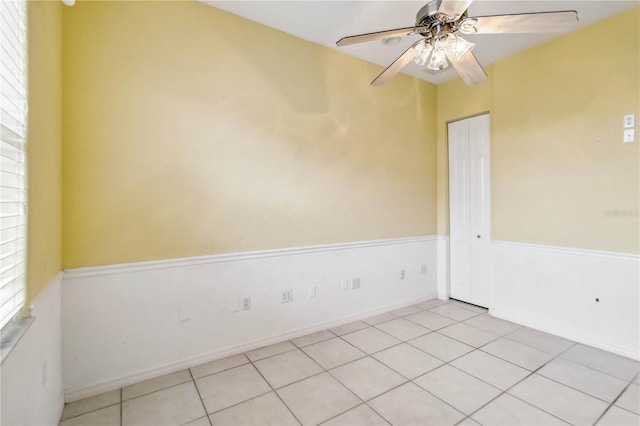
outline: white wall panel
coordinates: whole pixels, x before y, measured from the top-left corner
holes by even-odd
[[[354,320],[437,296],[436,272],[437,244],[436,236],[402,239],[173,260],[70,270],[66,272],[63,287],[63,358],[65,397],[70,401],[102,392],[222,357]],[[232,300],[251,296],[252,308],[246,311],[232,312]],[[341,291],[340,280],[360,278],[361,289]],[[293,302],[280,303],[281,291],[293,289]],[[190,320],[179,321],[179,309],[189,312]],[[316,297],[309,297],[309,286],[316,286]],[[427,274],[421,274],[422,265],[427,265]],[[400,271],[405,269],[405,279],[400,280]]]

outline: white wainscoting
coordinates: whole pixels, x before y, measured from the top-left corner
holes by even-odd
[[[58,273],[39,294],[30,306],[31,314],[35,319],[26,332],[2,364],[1,371],[1,414],[0,425],[58,425],[64,404],[62,382],[61,353],[61,289],[62,273]]]
[[[66,270],[63,285],[63,381],[66,401],[72,401],[226,356],[295,337],[436,297],[437,236],[420,237],[257,252]],[[233,299],[251,296],[252,309],[232,312]],[[361,289],[341,290],[341,280],[360,278]],[[293,289],[293,302],[280,303],[281,292]],[[316,297],[310,297],[309,286],[316,286]],[[191,319],[179,321],[180,310]],[[422,274],[422,265],[427,265],[427,274]],[[405,279],[400,279],[400,270],[405,270]]]
[[[640,359],[640,257],[636,255],[518,243],[495,241],[493,247],[494,272],[493,289],[493,301],[489,312],[495,316],[632,358]]]
[[[437,246],[437,290],[438,298],[444,300],[448,300],[450,291],[449,282],[449,273],[450,269],[449,256],[450,253],[449,248],[449,235],[438,235]]]

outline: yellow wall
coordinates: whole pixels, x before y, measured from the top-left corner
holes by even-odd
[[[219,253],[434,234],[436,229],[436,87],[403,75],[380,89],[368,85],[381,68],[195,2],[81,2],[64,10],[64,154],[63,267],[76,267]]]
[[[438,231],[448,234],[447,190],[446,121],[485,111],[491,110],[493,239],[635,253],[639,253],[639,198],[640,142],[622,144],[622,118],[629,113],[640,114],[639,22],[640,7],[493,64],[490,81],[482,87],[468,89],[455,82],[438,86]],[[606,216],[609,209],[629,212],[632,216],[620,217]]]
[[[29,104],[27,146],[28,178],[28,226],[27,249],[27,307],[37,294],[61,269],[61,244],[62,174],[61,157],[62,117],[61,56],[62,50],[61,28],[62,18],[61,3],[57,1],[28,1],[28,100]]]

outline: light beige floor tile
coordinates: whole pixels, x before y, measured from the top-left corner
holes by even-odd
[[[480,349],[500,358],[504,359],[529,370],[534,371],[552,359],[552,355],[508,339],[502,338],[489,343]]]
[[[204,415],[204,417],[199,418],[184,424],[181,426],[210,426],[211,424],[208,417]]]
[[[520,425],[524,426],[545,425],[566,425],[567,423],[539,409],[508,394],[503,394],[472,415],[473,419],[486,426],[491,426]]]
[[[324,426],[388,426],[389,424],[381,417],[365,404],[363,404],[346,412],[322,424]]]
[[[249,359],[243,354],[233,356],[213,361],[194,367],[190,369],[194,379],[197,379],[204,376],[217,373],[232,368],[249,363]]]
[[[122,403],[122,426],[137,425],[173,425],[186,423],[206,415],[205,414],[202,404],[195,386],[192,382],[188,382],[129,400]]]
[[[431,312],[450,318],[457,321],[462,321],[478,315],[478,312],[473,312],[467,309],[462,308],[451,303],[443,305],[430,309],[430,313]]]
[[[471,418],[469,417],[467,417],[456,425],[457,426],[480,426],[480,424]]]
[[[448,326],[456,323],[456,321],[452,319],[436,314],[430,311],[424,311],[418,313],[412,314],[405,317],[405,319],[415,322],[419,325],[423,326],[432,330],[437,330]]]
[[[355,331],[369,327],[369,325],[361,321],[356,321],[336,327],[329,330],[336,335],[340,336],[344,334],[350,333]]]
[[[352,408],[360,404],[361,400],[329,374],[323,373],[306,379],[277,390],[277,392],[299,421],[304,425],[316,425]]]
[[[499,336],[476,328],[463,323],[458,323],[447,327],[446,327],[438,331],[438,332],[454,339],[475,347],[479,347],[499,338]]]
[[[275,393],[271,392],[210,415],[212,425],[226,425],[233,426],[256,425],[298,425],[298,423],[292,414]]]
[[[593,424],[606,409],[609,404],[561,384],[536,374],[533,374],[509,390],[509,393],[569,423],[578,425]]]
[[[574,342],[546,333],[534,329],[523,327],[505,336],[507,338],[551,354],[556,356],[566,350],[574,344]]]
[[[409,340],[428,333],[432,331],[415,323],[401,318],[379,324],[375,327],[401,340]]]
[[[126,400],[130,399],[159,390],[179,384],[191,381],[192,379],[189,370],[183,370],[174,373],[148,380],[122,388],[122,399]]]
[[[502,391],[462,371],[448,365],[444,365],[414,380],[414,382],[423,388],[467,415],[472,413],[499,395]]]
[[[336,368],[329,372],[350,390],[362,399],[366,401],[407,381],[407,379],[371,357],[367,357],[352,362]]]
[[[476,350],[451,362],[452,365],[492,385],[504,390],[507,389],[531,373],[529,371],[481,351]]]
[[[116,426],[120,425],[120,412],[121,406],[117,404],[71,418],[70,418],[59,423],[60,426]]]
[[[465,415],[436,398],[413,383],[407,383],[370,401],[369,405],[393,425],[453,425],[464,418]]]
[[[269,383],[275,388],[281,387],[321,372],[324,370],[308,356],[300,350],[295,350],[284,353],[260,360],[255,362],[255,366]]]
[[[95,396],[72,402],[65,405],[62,415],[62,420],[73,417],[115,404],[121,403],[121,393],[120,389],[112,391]]]
[[[448,302],[448,303],[461,308],[469,310],[473,312],[481,314],[486,313],[487,313],[489,309],[478,306],[463,302],[451,299]]]
[[[633,381],[634,384],[636,384],[640,385],[640,374],[638,374]]]
[[[260,348],[251,351],[244,354],[252,361],[256,361],[264,358],[282,353],[291,350],[296,349],[296,346],[289,341],[285,341]]]
[[[366,354],[343,340],[339,338],[336,338],[318,343],[303,348],[301,349],[318,363],[327,370],[365,356]]]
[[[407,378],[412,379],[421,375],[443,364],[442,361],[410,345],[404,343],[399,345],[392,347],[372,355],[375,358]]]
[[[504,335],[512,332],[520,328],[522,326],[493,317],[487,314],[483,315],[479,315],[464,321],[467,324],[491,333],[498,335]]]
[[[334,334],[327,330],[317,332],[308,335],[293,339],[291,342],[297,346],[302,347],[306,346],[323,341],[336,337]]]
[[[443,300],[437,299],[432,299],[415,305],[418,307],[425,310],[442,305],[448,303],[448,302]]]
[[[366,353],[370,354],[392,346],[401,343],[401,341],[381,331],[374,328],[367,328],[342,336],[342,338]]]
[[[396,316],[389,313],[384,313],[362,320],[366,323],[372,326],[384,322],[392,320],[397,318]]]
[[[606,401],[611,402],[615,399],[626,386],[626,382],[622,380],[587,367],[572,362],[561,358],[556,358],[538,371],[537,373],[541,375]]]
[[[392,311],[390,313],[399,317],[401,317],[415,313],[424,311],[420,308],[416,306],[409,306],[404,308],[403,308]]]
[[[408,343],[444,361],[448,362],[465,354],[474,350],[473,347],[460,342],[438,333],[431,333],[409,341]]]
[[[208,414],[214,412],[246,400],[267,392],[272,390],[255,368],[249,364],[197,379],[196,383]]]
[[[616,406],[623,408],[636,414],[640,415],[640,386],[634,384],[630,384],[629,386],[615,403]]]
[[[640,367],[640,363],[636,361],[605,351],[580,344],[577,344],[561,355],[562,358],[578,363],[624,380],[630,381],[637,374]]]
[[[615,406],[612,406],[604,415],[598,422],[597,425],[606,426],[635,426],[640,425],[640,416]]]

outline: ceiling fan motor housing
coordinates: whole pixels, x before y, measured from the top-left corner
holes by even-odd
[[[460,22],[468,16],[466,11],[456,20],[444,15],[437,13],[443,0],[433,0],[422,7],[418,12],[416,16],[416,27],[422,27],[428,29],[418,33],[421,35],[428,38],[436,38],[441,34],[455,31],[457,28],[455,24]]]
[[[433,0],[422,7],[418,12],[416,16],[416,26],[428,26],[434,22],[438,21],[437,13],[440,6],[442,0]]]

